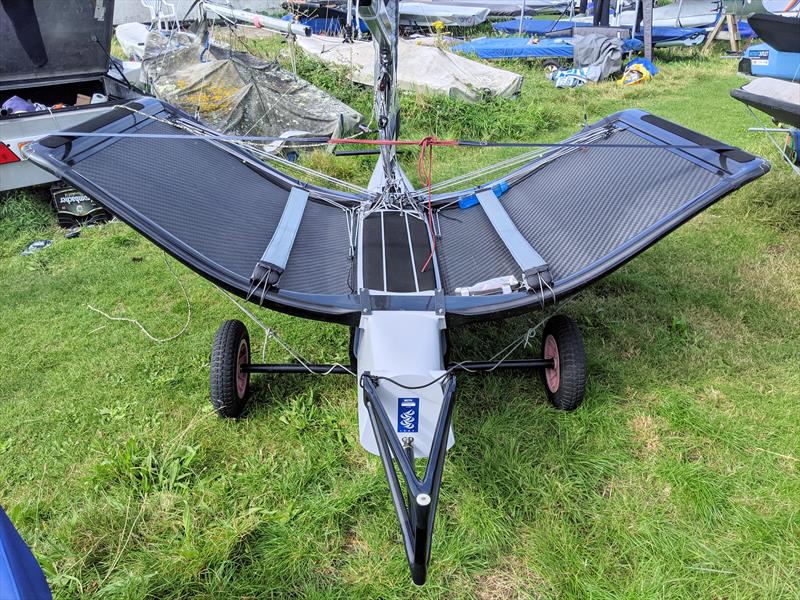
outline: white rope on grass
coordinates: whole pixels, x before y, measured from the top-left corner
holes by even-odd
[[[147,338],[156,343],[163,343],[171,341],[178,338],[186,332],[191,322],[192,314],[191,302],[187,291],[182,281],[181,281],[168,261],[165,252],[162,256],[165,263],[170,272],[178,283],[184,296],[187,308],[187,316],[186,321],[181,329],[174,335],[164,338],[160,338],[153,335],[144,327],[138,319],[126,317],[114,317],[90,304],[86,306],[91,310],[100,314],[109,320],[114,321],[130,322],[137,326]]]

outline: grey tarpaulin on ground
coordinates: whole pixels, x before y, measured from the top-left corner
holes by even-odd
[[[397,86],[402,90],[431,94],[441,94],[471,102],[477,102],[489,97],[513,97],[519,92],[522,84],[522,76],[517,74],[472,60],[435,46],[422,45],[410,40],[399,39],[398,48],[399,57]],[[351,43],[343,43],[341,38],[336,38],[315,35],[305,38],[298,38],[297,43],[306,52],[325,62],[346,67],[353,82],[371,86],[374,82],[375,49],[372,42],[358,41]]]
[[[353,133],[362,119],[360,114],[335,98],[273,62],[264,61],[244,52],[238,52],[212,44],[204,51],[202,33],[197,37],[175,32],[168,34],[152,31],[147,38],[143,67],[156,97],[179,107],[218,131],[234,135],[277,136],[289,130],[307,132],[319,136],[344,137]]]
[[[599,69],[589,69],[592,75],[597,74],[596,82],[622,70],[623,39],[608,37],[597,34],[591,34],[583,36],[575,36],[573,47],[574,68],[591,67],[599,67]]]

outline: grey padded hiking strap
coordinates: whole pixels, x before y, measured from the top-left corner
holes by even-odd
[[[522,270],[524,277],[540,274],[549,282],[549,266],[545,261],[523,236],[514,224],[508,214],[503,207],[495,193],[491,189],[476,193],[480,204],[496,232]]]
[[[283,271],[286,267],[306,206],[309,193],[298,188],[292,188],[277,227],[269,243],[260,260],[261,262]]]
[[[276,285],[285,269],[301,223],[307,203],[309,192],[297,188],[292,188],[289,195],[281,217],[269,243],[262,256],[257,262],[250,279],[251,285],[247,298],[248,299],[261,288],[260,296],[261,300],[270,288]]]

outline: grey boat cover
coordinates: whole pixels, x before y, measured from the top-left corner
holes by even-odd
[[[399,89],[428,94],[441,94],[471,102],[480,101],[490,97],[513,97],[519,92],[523,79],[521,75],[467,58],[435,46],[418,44],[414,41],[401,38],[398,42],[399,63],[397,76]],[[325,62],[346,67],[352,81],[364,85],[373,86],[375,73],[375,48],[373,42],[359,41],[344,43],[342,38],[313,35],[296,40],[299,46],[306,52]]]
[[[767,114],[778,122],[800,129],[800,83],[787,81],[773,78],[762,77],[753,80],[740,88],[731,91],[731,96],[740,101]]]
[[[489,9],[489,17],[508,17],[519,16],[524,11],[524,15],[531,16],[537,14],[566,12],[569,8],[570,2],[566,0],[532,0],[524,2],[520,1],[496,0],[416,0],[419,2],[423,2],[442,7],[455,6],[477,7]]]
[[[573,60],[575,68],[596,68],[599,72],[599,77],[595,81],[604,79],[620,71],[622,66],[623,50],[623,39],[613,38],[598,34],[575,36],[573,43]]]
[[[481,6],[468,6],[458,5],[438,6],[423,2],[413,2],[401,1],[400,6],[400,23],[404,25],[411,25],[419,27],[430,26],[438,20],[448,27],[472,27],[484,22],[489,15],[489,9]]]
[[[217,131],[234,135],[265,136],[278,136],[288,131],[307,132],[314,135],[344,137],[355,132],[363,116],[342,102],[273,62],[266,62],[249,54],[212,44],[205,50],[203,40],[205,32],[201,31],[197,36],[176,32],[164,33],[154,30],[148,36],[144,54],[143,68],[155,96],[180,108]]]
[[[346,194],[302,182],[266,165],[242,149],[221,140],[180,111],[155,99],[146,99],[126,107],[121,106],[67,134],[47,137],[27,149],[30,159],[96,199],[124,221],[203,276],[234,293],[281,311],[312,318],[356,324],[363,310],[444,310],[452,321],[497,318],[536,309],[571,294],[617,268],[717,200],[768,171],[766,161],[640,110],[627,110],[601,120],[513,172],[475,188],[436,195],[432,201],[433,232],[428,230],[427,194],[422,190],[402,209],[374,205],[378,193]],[[463,209],[458,203],[476,194],[480,202]],[[502,182],[509,188],[497,198],[487,196]],[[267,286],[253,297],[253,278]],[[123,134],[118,137],[80,136],[84,133]],[[420,268],[433,252],[433,270]],[[436,238],[435,253],[430,242],[432,232]]]

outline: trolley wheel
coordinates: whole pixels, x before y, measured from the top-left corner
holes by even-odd
[[[576,322],[565,315],[556,315],[548,320],[544,329],[542,355],[543,359],[552,359],[554,363],[553,368],[545,368],[542,372],[545,387],[549,401],[557,409],[569,411],[576,409],[584,399],[586,379],[586,357],[582,336]]]
[[[790,163],[794,165],[800,166],[800,130],[790,129],[787,138],[786,146],[787,152],[787,157]]]
[[[542,66],[546,76],[549,78],[552,78],[552,74],[559,70],[561,68],[561,64],[556,60],[552,59],[548,59],[542,62]]]
[[[246,407],[250,384],[250,374],[241,370],[242,366],[250,363],[250,341],[246,326],[239,320],[227,320],[221,324],[217,331],[212,347],[210,377],[210,398],[212,406],[219,416],[229,418],[235,418],[240,416]]]

